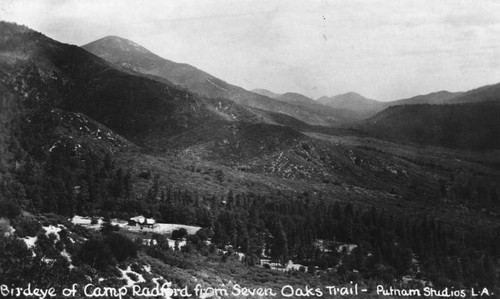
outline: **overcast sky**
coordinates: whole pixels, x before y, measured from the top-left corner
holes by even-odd
[[[461,91],[500,82],[500,0],[484,0],[415,1],[409,0],[325,0],[283,1],[261,0],[242,1],[220,0],[129,0],[0,0],[0,19],[21,23],[62,42],[81,45],[108,35],[117,35],[134,41],[163,57],[173,61],[189,63],[228,82],[248,89],[263,88],[279,93],[291,91],[298,92],[313,98],[354,91],[370,98],[386,101],[442,90]]]

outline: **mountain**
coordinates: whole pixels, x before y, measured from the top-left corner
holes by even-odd
[[[161,58],[143,47],[129,40],[115,36],[108,36],[98,40],[82,46],[87,51],[127,70],[132,70],[136,72],[164,78],[178,85],[184,86],[188,88],[192,91],[203,95],[207,95],[213,98],[223,97],[227,94],[229,85],[207,73],[187,64],[177,63]]]
[[[399,100],[383,103],[385,107],[400,105],[427,104],[450,104],[469,103],[473,103],[495,101],[500,101],[500,84],[494,84],[481,87],[465,92],[457,92],[441,91]]]
[[[323,105],[312,99],[301,94],[292,92],[288,92],[283,94],[276,94],[270,91],[263,89],[254,89],[253,92],[279,100],[279,101],[295,105],[307,108],[312,110],[319,114],[334,115],[339,115],[339,111],[330,108]],[[339,116],[340,120],[343,117]]]
[[[251,123],[263,123],[259,128],[259,136],[264,140],[270,136],[276,136],[277,144],[286,144],[291,140],[299,140],[302,135],[282,126],[276,126],[277,122],[271,117],[223,98],[207,98],[194,94],[175,84],[152,78],[130,71],[125,71],[79,47],[60,43],[32,30],[7,23],[0,23],[0,32],[5,32],[3,40],[0,44],[0,64],[2,71],[0,75],[0,82],[16,92],[28,102],[42,104],[47,110],[56,109],[85,115],[141,146],[145,146],[152,150],[171,148],[183,149],[189,146],[210,144],[204,153],[208,155],[217,148],[217,144],[236,136],[237,142],[246,143],[248,138],[255,139],[255,134],[249,128]],[[112,38],[113,44],[117,44],[122,51],[130,50],[137,54],[137,58],[144,54],[148,57],[149,52],[121,39]],[[301,106],[290,106],[301,114]],[[248,143],[247,149],[252,150],[252,143]]]
[[[304,106],[316,105],[316,107],[318,103],[312,99],[298,93],[289,92],[284,94],[280,95],[275,99],[277,99],[281,101]]]
[[[457,98],[464,94],[463,92],[454,92],[454,93],[446,91],[441,91],[423,95],[419,95],[414,97],[383,103],[385,107],[400,105],[426,104],[445,104],[452,103],[453,99]]]
[[[332,108],[344,111],[345,114],[349,115],[354,120],[360,120],[364,119],[373,115],[377,112],[383,109],[383,103],[378,101],[366,98],[359,94],[354,92],[349,92],[349,93],[338,95],[332,97],[328,97],[324,96],[317,99],[317,102]]]
[[[331,97],[324,96],[317,99],[318,102],[337,109],[344,109],[345,113],[349,113],[354,114],[353,118],[360,120],[368,118],[373,116],[377,113],[388,107],[404,105],[430,104],[434,105],[439,104],[449,104],[464,103],[481,102],[495,100],[500,98],[500,84],[483,87],[466,92],[456,92],[440,91],[398,100],[386,102],[381,102],[368,99],[357,93],[353,92],[348,93]]]
[[[448,100],[447,103],[468,103],[487,102],[491,101],[492,102],[500,102],[500,83],[497,84],[485,86],[462,93],[458,96]]]
[[[311,124],[322,125],[333,125],[338,123],[335,115],[325,113],[321,114],[303,107],[280,101],[255,93],[246,90],[240,87],[232,85],[190,65],[170,61],[159,56],[139,45],[126,39],[114,36],[108,36],[85,45],[81,47],[88,51],[123,69],[170,81],[200,95],[211,98],[224,98],[229,99],[239,104],[264,110],[286,114]]]
[[[359,111],[371,110],[375,110],[380,108],[381,102],[374,100],[366,98],[359,94],[354,92],[350,92],[348,93],[342,94],[331,97],[322,97],[316,100],[323,104],[335,108],[340,109],[361,110]]]
[[[500,102],[480,102],[476,103],[439,105],[419,104],[395,106],[388,108],[363,122],[359,128],[377,137],[416,143],[437,145],[455,148],[464,148],[481,150],[488,149],[500,149],[500,109]]]
[[[271,98],[276,98],[280,96],[280,94],[277,94],[265,89],[252,89],[251,92],[265,96]]]
[[[384,103],[388,108],[361,123],[358,127],[365,131],[378,137],[417,143],[438,145],[456,148],[483,149],[500,149],[500,124],[498,116],[500,112],[500,84],[495,84],[482,87],[465,92],[454,92],[442,91],[401,100]]]
[[[126,136],[137,141],[146,138],[149,133],[155,130],[160,130],[167,134],[175,134],[206,119],[215,117],[200,99],[188,92],[150,79],[122,72],[106,61],[78,47],[57,42],[39,33],[5,22],[0,24],[0,29],[4,34],[0,45],[2,53],[0,60],[1,67],[0,80],[21,94],[27,99],[70,111],[83,113]]]

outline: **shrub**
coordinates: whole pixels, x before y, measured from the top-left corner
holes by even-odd
[[[181,247],[181,251],[185,253],[191,253],[193,249],[193,245],[190,243],[185,243],[187,244]]]
[[[171,238],[174,240],[178,240],[184,238],[188,234],[186,229],[184,228],[179,228],[181,229],[173,230]]]
[[[253,254],[249,254],[245,255],[244,260],[245,264],[247,264],[249,266],[254,266],[258,264],[259,264],[259,259],[256,254],[251,253]]]
[[[168,239],[163,235],[154,233],[152,237],[153,240],[156,240],[157,244],[157,246],[161,249],[167,250],[171,248],[169,248]]]
[[[44,220],[42,221],[41,219],[40,222],[45,226],[53,225],[56,226],[59,224],[62,224],[66,226],[72,225],[71,224],[71,223],[67,221],[67,218],[63,216],[52,213],[46,213],[48,214],[44,214],[43,219],[41,216],[40,218]]]
[[[118,262],[123,262],[129,257],[133,257],[133,258],[137,257],[137,248],[135,243],[131,240],[125,236],[117,233],[110,233],[105,240],[106,243],[109,247],[113,255]]]
[[[213,232],[209,229],[207,228],[203,228],[199,230],[198,230],[195,235],[198,236],[201,241],[205,241],[212,237],[213,236]]]
[[[80,225],[74,225],[72,229],[73,233],[77,235],[81,236],[87,239],[89,239],[91,238],[91,234],[89,230]]]
[[[200,238],[196,235],[189,235],[187,238],[188,243],[190,243],[196,246],[197,245],[201,243],[201,242]]]
[[[24,241],[16,238],[9,237],[5,237],[2,235],[0,235],[0,257],[1,265],[0,270],[2,273],[0,276],[0,284],[9,284],[13,282],[19,282],[20,277],[15,275],[25,275],[21,278],[23,278],[29,273],[24,272],[26,265],[31,265],[32,253],[27,247]]]
[[[16,231],[15,230],[16,235],[22,238],[26,237],[27,236],[33,237],[38,235],[38,234],[42,228],[41,224],[36,220],[32,218],[25,217],[21,217],[14,220],[13,219],[12,225]]]
[[[111,222],[107,221],[106,221],[102,223],[101,228],[101,233],[106,235],[114,231],[119,231],[119,229],[120,229],[118,225],[112,225]]]
[[[77,255],[76,262],[79,263],[87,264],[97,269],[104,270],[109,266],[116,264],[116,260],[115,260],[111,251],[108,245],[102,240],[94,239],[90,239],[83,244],[79,251]]]
[[[147,254],[152,257],[161,260],[163,263],[171,266],[180,268],[185,269],[195,269],[196,265],[191,261],[187,260],[183,257],[180,257],[173,252],[171,251],[163,251],[156,247],[149,247],[146,251]]]
[[[141,274],[143,271],[142,267],[137,264],[138,263],[133,263],[131,266],[131,270],[137,273]]]

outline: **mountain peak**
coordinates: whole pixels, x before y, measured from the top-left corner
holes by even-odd
[[[354,92],[350,91],[352,92],[348,92],[343,94],[337,95],[340,96],[352,96],[361,97],[365,98],[363,96],[358,93]]]
[[[300,97],[307,98],[307,97],[301,94],[294,92],[287,92],[282,95],[291,96]]]
[[[366,105],[370,105],[375,104],[380,102],[370,99],[366,98],[358,93],[354,92],[346,92],[348,93],[341,94],[331,97],[326,97],[324,96],[318,99],[317,101],[327,105],[336,105],[342,103],[342,105],[359,105],[361,104]]]
[[[111,35],[110,35],[97,40],[92,43],[96,43],[101,42],[108,43],[114,43],[118,44],[136,46],[141,47],[141,46],[134,42],[125,38],[117,36]]]
[[[132,52],[138,53],[142,55],[155,55],[145,48],[138,44],[128,39],[117,36],[112,36],[107,36],[87,44],[82,47],[91,52],[109,50],[124,52]]]
[[[346,110],[354,112],[358,118],[363,118],[368,117],[372,115],[376,112],[383,108],[381,102],[374,100],[366,98],[358,93],[354,92],[348,92],[346,93],[337,95],[330,97],[323,96],[318,99],[317,98],[317,102],[335,109]]]

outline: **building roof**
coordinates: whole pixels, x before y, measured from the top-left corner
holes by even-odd
[[[156,222],[156,220],[151,218],[147,218],[141,215],[142,216],[138,216],[130,218],[130,220],[132,220],[138,223],[143,224],[155,224]]]

